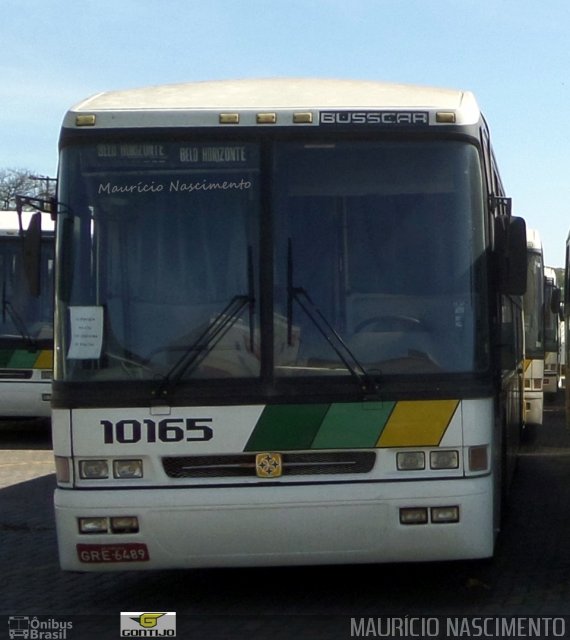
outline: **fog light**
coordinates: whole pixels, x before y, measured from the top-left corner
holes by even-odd
[[[107,533],[109,529],[109,525],[107,517],[88,517],[86,518],[79,518],[78,521],[79,529],[80,533],[87,534],[100,534]]]
[[[456,450],[437,450],[430,453],[430,467],[433,469],[457,469],[459,466],[459,452]]]
[[[425,469],[425,454],[421,451],[408,451],[404,452],[399,452],[396,457],[398,470],[421,470]]]
[[[111,523],[111,531],[114,533],[137,533],[139,530],[138,518],[135,516],[125,516],[121,517],[113,517],[110,519]]]
[[[116,460],[113,464],[113,472],[115,478],[143,478],[143,464],[141,459],[133,459],[131,460]]]
[[[79,469],[80,477],[84,479],[106,479],[109,475],[109,470],[107,460],[83,460],[79,462]]]
[[[469,467],[470,471],[479,472],[488,470],[488,448],[486,444],[482,446],[475,446],[469,448]]]
[[[454,523],[459,522],[459,506],[450,506],[448,507],[435,507],[431,508],[431,519],[432,523]]]
[[[400,508],[400,523],[406,525],[426,524],[428,521],[428,512],[427,508]]]

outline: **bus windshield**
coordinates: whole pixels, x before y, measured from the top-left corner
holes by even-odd
[[[418,375],[478,371],[488,366],[488,330],[486,316],[483,178],[477,148],[462,141],[342,141],[307,144],[281,141],[266,143],[178,142],[151,140],[135,144],[112,141],[93,145],[75,145],[62,149],[58,232],[61,262],[58,309],[61,342],[56,377],[69,380],[259,378],[266,374],[278,378],[349,375],[354,367],[370,374]]]
[[[0,319],[0,348],[18,348],[33,349],[51,347],[53,339],[53,288],[54,254],[53,237],[48,241],[43,241],[41,245],[41,257],[39,267],[39,285],[36,291],[32,291],[24,262],[24,247],[23,238],[16,232],[0,232],[0,257],[1,297],[2,313]]]

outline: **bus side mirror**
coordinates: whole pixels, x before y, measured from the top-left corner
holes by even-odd
[[[23,252],[24,270],[30,294],[34,297],[39,297],[41,289],[41,271],[40,267],[41,247],[41,237],[42,233],[41,226],[41,213],[37,212],[31,216],[29,225],[23,236]]]
[[[500,216],[495,219],[495,233],[496,247],[498,251],[498,275],[500,292],[511,295],[525,295],[527,284],[527,247],[526,224],[523,218],[512,216],[513,217]]]

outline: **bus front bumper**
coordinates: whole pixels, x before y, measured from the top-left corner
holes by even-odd
[[[491,475],[468,479],[372,483],[286,485],[204,488],[146,488],[138,490],[79,490],[55,489],[55,510],[61,568],[65,570],[96,571],[173,568],[436,561],[488,557],[493,555],[494,537]],[[103,522],[118,522],[137,517],[139,531],[79,533],[79,519],[99,519]]]

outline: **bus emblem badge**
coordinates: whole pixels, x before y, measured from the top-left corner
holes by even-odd
[[[280,477],[282,474],[282,456],[278,453],[258,453],[255,458],[256,476],[263,478],[271,478]]]

